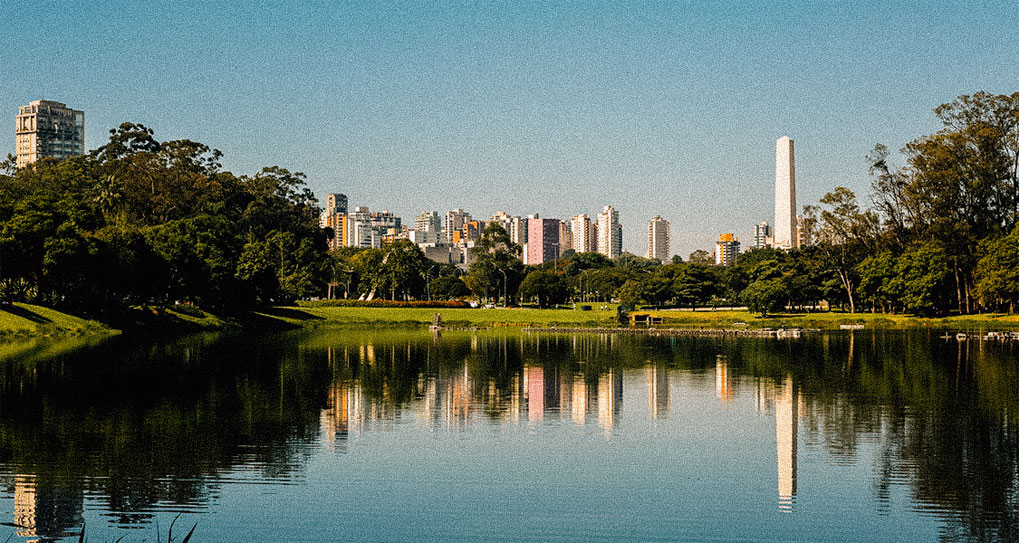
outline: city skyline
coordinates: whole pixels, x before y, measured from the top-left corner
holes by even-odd
[[[878,142],[898,150],[915,136],[939,129],[932,108],[978,90],[1010,93],[1015,81],[1012,63],[1019,46],[1011,37],[1019,16],[1017,4],[987,2],[962,11],[952,3],[818,5],[802,3],[735,6],[620,6],[606,3],[583,6],[328,6],[301,4],[250,10],[228,2],[190,6],[83,5],[74,10],[13,0],[0,7],[0,15],[14,22],[25,10],[37,14],[35,32],[0,37],[7,50],[16,50],[0,100],[12,117],[18,106],[41,98],[61,101],[90,114],[84,141],[88,150],[103,144],[109,129],[125,121],[144,123],[162,140],[191,139],[224,151],[224,168],[247,175],[273,163],[306,174],[316,195],[341,190],[360,202],[380,209],[393,193],[407,196],[389,209],[410,218],[424,209],[463,208],[486,217],[498,210],[567,218],[611,201],[623,220],[625,251],[643,255],[645,220],[657,213],[671,218],[674,254],[709,248],[719,231],[751,239],[753,224],[770,219],[773,164],[769,142],[785,134],[799,142],[798,204],[814,203],[834,186],[845,185],[863,197],[870,184],[864,157]],[[15,152],[12,137],[0,149],[3,154]]]

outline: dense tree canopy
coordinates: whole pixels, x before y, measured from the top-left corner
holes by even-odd
[[[64,160],[46,159],[0,178],[0,296],[62,305],[95,314],[115,311],[129,304],[188,302],[217,307],[286,301],[318,294],[324,288],[325,234],[318,227],[316,201],[304,185],[304,176],[278,167],[267,168],[251,177],[222,172],[219,152],[189,140],[158,142],[149,128],[126,122],[111,132],[110,141],[90,154]]]

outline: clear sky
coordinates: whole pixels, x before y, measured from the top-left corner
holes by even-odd
[[[409,221],[421,211],[463,208],[484,219],[496,211],[567,218],[582,212],[593,217],[606,203],[621,211],[625,249],[642,255],[646,248],[646,222],[656,213],[672,221],[673,252],[685,256],[696,248],[711,250],[719,232],[734,232],[749,246],[755,222],[773,221],[774,140],[786,134],[796,141],[798,206],[814,202],[838,184],[865,196],[870,185],[864,156],[879,141],[894,149],[939,127],[931,109],[962,94],[1019,92],[1019,2],[569,2],[365,2],[123,2],[3,0],[0,4],[0,50],[5,51],[0,87],[0,105],[12,123],[18,107],[36,99],[54,99],[86,112],[86,147],[102,145],[109,129],[126,120],[153,127],[161,140],[189,138],[223,150],[225,168],[242,175],[272,164],[306,173],[315,193],[344,192],[352,204],[393,210]],[[3,155],[14,151],[13,129],[0,147]]]

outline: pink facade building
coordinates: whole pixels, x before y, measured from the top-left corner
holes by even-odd
[[[534,218],[528,220],[527,257],[526,263],[530,265],[539,265],[545,262],[557,259],[560,251],[559,238],[560,221],[556,219],[546,219]]]

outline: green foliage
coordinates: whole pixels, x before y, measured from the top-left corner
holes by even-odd
[[[714,260],[711,255],[711,254],[704,250],[699,249],[692,252],[688,257],[688,262],[692,264],[710,265],[714,265]]]
[[[1010,314],[1015,311],[1015,305],[1019,298],[1019,225],[1006,236],[986,240],[982,245],[980,251],[982,255],[975,270],[976,283],[974,292],[985,307],[996,308],[1007,307]]]
[[[784,309],[789,298],[789,290],[781,279],[777,278],[761,279],[753,282],[744,290],[741,297],[750,311],[760,313],[762,317],[767,317],[769,313],[774,313]]]
[[[304,186],[304,176],[278,167],[266,168],[253,177],[237,177],[221,170],[219,151],[189,140],[159,142],[145,126],[126,123],[111,131],[110,141],[89,155],[61,160],[45,159],[2,178],[0,189],[0,293],[15,299],[54,303],[96,314],[124,311],[129,304],[187,301],[209,306],[246,305],[258,302],[285,301],[317,294],[323,290],[327,273],[324,233],[318,228],[314,197]]]
[[[505,303],[516,296],[525,274],[523,265],[520,259],[522,247],[513,243],[501,225],[495,222],[490,222],[472,252],[476,260],[470,266],[464,284],[481,300],[498,300],[505,292],[506,298]]]
[[[939,303],[944,292],[944,288],[950,269],[944,249],[934,242],[913,244],[900,256],[895,264],[895,277],[892,282],[902,304],[906,310],[917,314],[926,315],[941,313],[944,306]]]
[[[520,296],[525,299],[534,299],[540,308],[565,302],[568,294],[565,282],[562,277],[551,272],[539,269],[531,272],[524,279],[520,286]]]
[[[471,292],[470,290],[461,278],[454,275],[448,275],[432,279],[428,284],[432,300],[453,300],[469,296]]]

